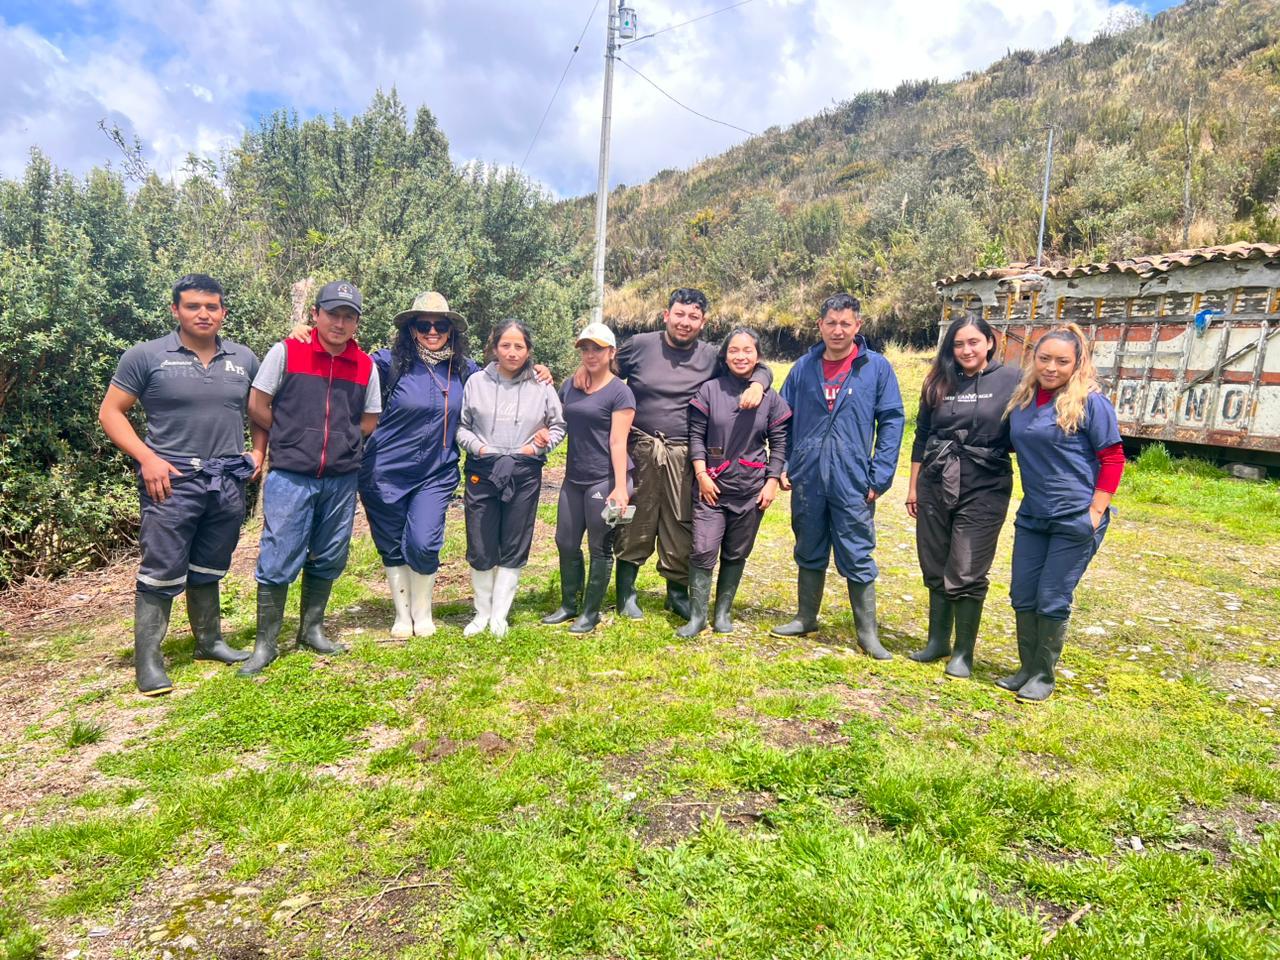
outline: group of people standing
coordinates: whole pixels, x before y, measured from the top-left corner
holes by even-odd
[[[253,676],[276,659],[288,585],[302,576],[298,645],[328,655],[344,650],[323,631],[330,590],[346,564],[357,495],[363,504],[396,609],[392,637],[428,636],[448,504],[457,494],[460,461],[475,614],[462,632],[504,634],[532,541],[546,455],[567,437],[568,449],[556,523],[561,605],[541,620],[582,634],[596,628],[612,576],[619,616],[640,619],[637,573],[655,550],[680,637],[733,630],[732,607],[764,513],[782,490],[791,490],[799,612],[771,633],[788,638],[816,632],[830,556],[847,583],[858,646],[875,659],[889,659],[876,625],[875,509],[893,482],[906,416],[893,367],[866,344],[857,298],[839,293],[821,304],[816,343],[775,391],[754,330],[735,328],[718,347],[699,339],[710,309],[704,293],[687,287],[672,291],[659,331],[634,335],[619,347],[608,326],[592,322],[578,336],[579,366],[558,392],[535,357],[531,332],[517,320],[501,320],[490,332],[482,365],[468,355],[465,320],[439,293],[425,292],[395,318],[393,346],[367,355],[354,342],[364,302],[358,288],[342,280],[321,287],[310,315],[258,362],[250,350],[218,336],[227,309],[217,280],[193,273],[173,288],[174,332],[126,351],[101,405],[100,420],[109,438],[138,463],[142,552],[134,611],[137,689],[149,696],[171,691],[160,650],[173,598],[185,589],[197,658],[239,664],[239,674]],[[1077,327],[1054,327],[1039,340],[1023,376],[995,361],[995,332],[977,316],[952,322],[926,379],[918,413],[907,510],[917,521],[917,552],[930,597],[928,642],[913,660],[947,659],[948,676],[969,677],[991,562],[1012,489],[1011,449],[1018,452],[1025,497],[1016,517],[1012,594],[1021,669],[998,683],[1030,701],[1049,697],[1075,586],[1102,539],[1123,461],[1114,411],[1096,386],[1088,342]],[[234,650],[221,637],[218,582],[227,573],[245,513],[244,485],[261,473],[269,449],[257,582],[257,631],[253,652]],[[126,415],[139,402],[147,417],[146,439],[137,436]]]

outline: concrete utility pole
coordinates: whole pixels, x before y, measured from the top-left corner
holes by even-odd
[[[608,175],[614,64],[619,0],[609,0],[605,70],[595,223],[596,239],[593,273],[594,288],[592,314],[592,322],[602,322],[603,314],[608,194]]]
[[[1048,142],[1042,200],[1042,207],[1039,230],[1036,265],[1041,266],[1042,260],[1047,214],[1047,206],[1049,194],[1053,147],[1054,128],[1051,124],[1048,128]]]

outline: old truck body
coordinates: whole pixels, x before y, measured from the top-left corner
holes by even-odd
[[[946,278],[936,283],[943,300],[941,330],[961,311],[978,312],[1002,334],[999,350],[1005,362],[1021,363],[1030,344],[1055,323],[1076,322],[1091,335],[1100,381],[1117,408],[1122,436],[1204,447],[1203,453],[1222,459],[1280,465],[1280,263],[1280,244],[1240,244],[1068,268],[1039,268],[1021,264]]]

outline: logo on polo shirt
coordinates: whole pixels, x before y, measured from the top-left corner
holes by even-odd
[[[244,367],[234,364],[229,358],[224,361],[224,372],[232,373],[232,372],[242,377],[248,376],[247,375]]]

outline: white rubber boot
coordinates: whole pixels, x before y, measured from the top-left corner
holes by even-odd
[[[463,629],[464,636],[472,636],[486,629],[489,625],[497,568],[492,568],[483,572],[473,569],[471,575],[473,587],[475,616]]]
[[[508,629],[508,614],[513,603],[521,573],[519,568],[497,567],[496,572],[497,576],[494,584],[492,607],[489,623],[489,629],[493,635],[499,637],[504,636]]]
[[[413,636],[431,636],[435,631],[433,620],[433,593],[436,574],[418,574],[408,567],[410,613],[413,626]]]
[[[395,619],[390,631],[391,636],[397,638],[405,638],[413,635],[413,624],[410,607],[410,592],[409,577],[410,569],[405,565],[384,568],[389,586],[395,610]]]

